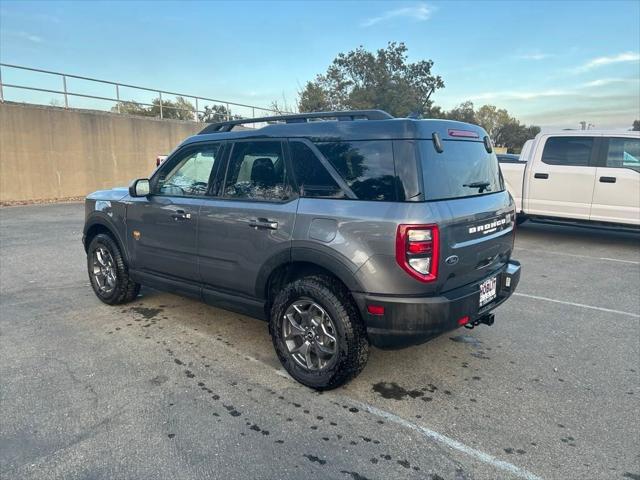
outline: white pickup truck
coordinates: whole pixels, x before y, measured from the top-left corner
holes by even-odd
[[[538,134],[535,139],[527,141],[519,159],[506,156],[499,158],[501,168],[507,188],[515,200],[519,223],[529,218],[632,227],[640,227],[640,132],[628,131],[563,131]]]

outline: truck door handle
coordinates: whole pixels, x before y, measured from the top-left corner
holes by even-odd
[[[539,179],[547,179],[549,178],[549,174],[547,173],[535,173],[534,176],[534,178]]]
[[[265,229],[278,230],[278,222],[272,221],[265,218],[254,219],[250,220],[248,225],[252,228],[256,229]]]
[[[180,209],[175,211],[170,217],[177,221],[183,220],[187,220],[191,219],[191,214],[187,213],[183,210]]]
[[[616,183],[616,177],[613,177],[603,176],[599,178],[599,181],[602,183]]]

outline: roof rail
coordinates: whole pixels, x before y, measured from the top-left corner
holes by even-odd
[[[306,123],[313,119],[334,118],[340,121],[348,121],[361,119],[374,120],[385,120],[395,118],[386,112],[381,110],[354,110],[350,111],[342,111],[320,112],[304,113],[287,115],[235,120],[209,124],[199,134],[230,132],[234,126],[250,123],[269,123],[273,122],[296,123]]]

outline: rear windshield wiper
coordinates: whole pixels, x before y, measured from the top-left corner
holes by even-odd
[[[476,188],[478,188],[480,193],[482,193],[486,188],[486,190],[490,190],[489,185],[490,187],[490,182],[486,181],[479,181],[470,183],[466,184],[463,184],[463,187]]]

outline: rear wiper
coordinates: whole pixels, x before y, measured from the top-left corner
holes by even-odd
[[[478,188],[480,193],[482,193],[485,189],[489,190],[490,189],[486,188],[490,186],[490,182],[486,181],[479,181],[470,183],[467,184],[463,184],[463,187],[476,188]]]

